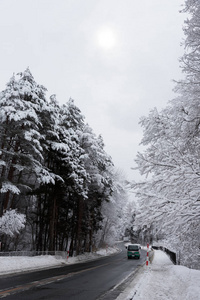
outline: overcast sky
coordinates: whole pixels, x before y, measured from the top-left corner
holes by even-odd
[[[65,103],[71,96],[96,134],[102,134],[106,146],[105,151],[112,156],[115,166],[124,171],[128,179],[137,179],[137,172],[130,170],[134,165],[134,159],[139,147],[143,132],[138,124],[141,115],[148,115],[149,110],[155,107],[161,109],[175,96],[172,91],[174,86],[172,79],[181,79],[181,73],[178,60],[185,50],[180,45],[183,38],[183,26],[185,15],[179,13],[185,0],[16,0],[0,0],[0,90],[4,89],[12,74],[23,71],[29,67],[37,83],[45,86],[48,90],[48,97],[55,93],[60,104]]]

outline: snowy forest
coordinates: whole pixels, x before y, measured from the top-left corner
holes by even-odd
[[[163,246],[175,252],[179,263],[200,270],[200,190],[199,186],[200,178],[200,0],[186,0],[183,12],[188,15],[183,27],[185,38],[183,44],[185,54],[179,59],[184,78],[174,83],[176,96],[160,111],[156,108],[151,109],[148,116],[140,117],[140,124],[143,129],[142,145],[144,150],[135,157],[136,169],[140,171],[141,179],[130,184],[136,197],[136,202],[128,200],[130,185],[115,167],[110,156],[106,152],[102,135],[97,136],[86,122],[80,110],[72,99],[61,105],[54,94],[47,100],[45,87],[36,83],[28,67],[24,72],[13,75],[0,95],[0,230],[1,250],[6,251],[16,250],[63,251],[69,250],[71,255],[93,250],[111,243],[125,235],[130,237],[132,242],[148,243]]]
[[[79,109],[71,99],[61,107],[53,94],[47,102],[45,94],[47,88],[36,83],[28,67],[24,72],[12,76],[5,89],[0,94],[0,214],[0,231],[2,246],[2,250],[32,250],[41,251],[68,250],[72,256],[75,250],[77,254],[91,250],[99,245],[103,246],[123,234],[124,227],[123,222],[126,214],[127,196],[124,177],[114,167],[110,156],[105,151],[102,136],[97,136],[86,122]]]
[[[137,154],[136,160],[137,168],[145,178],[139,182],[135,183],[133,187],[138,198],[139,206],[139,210],[134,218],[134,231],[141,232],[146,239],[170,249],[178,254],[179,263],[196,269],[200,269],[200,159],[200,1],[194,0],[187,0],[185,4],[184,12],[190,17],[185,21],[183,29],[185,34],[184,45],[184,54],[180,61],[183,74],[183,79],[175,83],[175,91],[178,96],[167,104],[169,105],[159,112],[156,108],[152,109],[147,117],[141,117],[140,122],[143,129],[143,137],[141,144],[145,147],[144,151]]]

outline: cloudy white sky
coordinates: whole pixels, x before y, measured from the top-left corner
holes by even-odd
[[[59,102],[64,103],[71,97],[75,100],[75,104],[80,108],[88,123],[97,135],[102,134],[106,146],[106,150],[112,157],[116,167],[122,169],[129,179],[137,179],[138,174],[130,168],[134,166],[134,159],[139,147],[143,132],[138,124],[140,116],[148,114],[149,110],[155,106],[159,109],[166,106],[167,102],[175,96],[172,91],[174,85],[171,79],[180,79],[181,73],[178,60],[185,50],[180,45],[183,38],[182,26],[186,15],[179,13],[185,0],[16,0],[0,0],[0,90],[3,90],[13,73],[24,71],[28,65],[37,83],[44,85],[49,90],[47,95],[56,94]]]

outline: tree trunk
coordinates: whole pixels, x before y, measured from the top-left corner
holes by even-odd
[[[55,231],[56,215],[56,196],[54,196],[52,206],[52,210],[50,216],[49,234],[49,251],[54,251],[55,249]]]
[[[79,197],[78,202],[78,215],[77,232],[76,237],[77,241],[76,248],[76,254],[79,255],[82,251],[82,226],[83,210],[83,201],[82,197]]]

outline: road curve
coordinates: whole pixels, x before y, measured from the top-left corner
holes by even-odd
[[[19,300],[33,300],[37,299],[58,300],[64,300],[68,299],[73,300],[103,300],[110,299],[108,300],[116,299],[120,292],[122,292],[136,271],[144,264],[146,257],[146,252],[142,250],[141,257],[139,260],[128,260],[126,256],[126,250],[123,244],[120,244],[121,252],[111,256],[104,257],[100,259],[72,265],[45,270],[14,275],[2,276],[0,278],[0,298]]]

